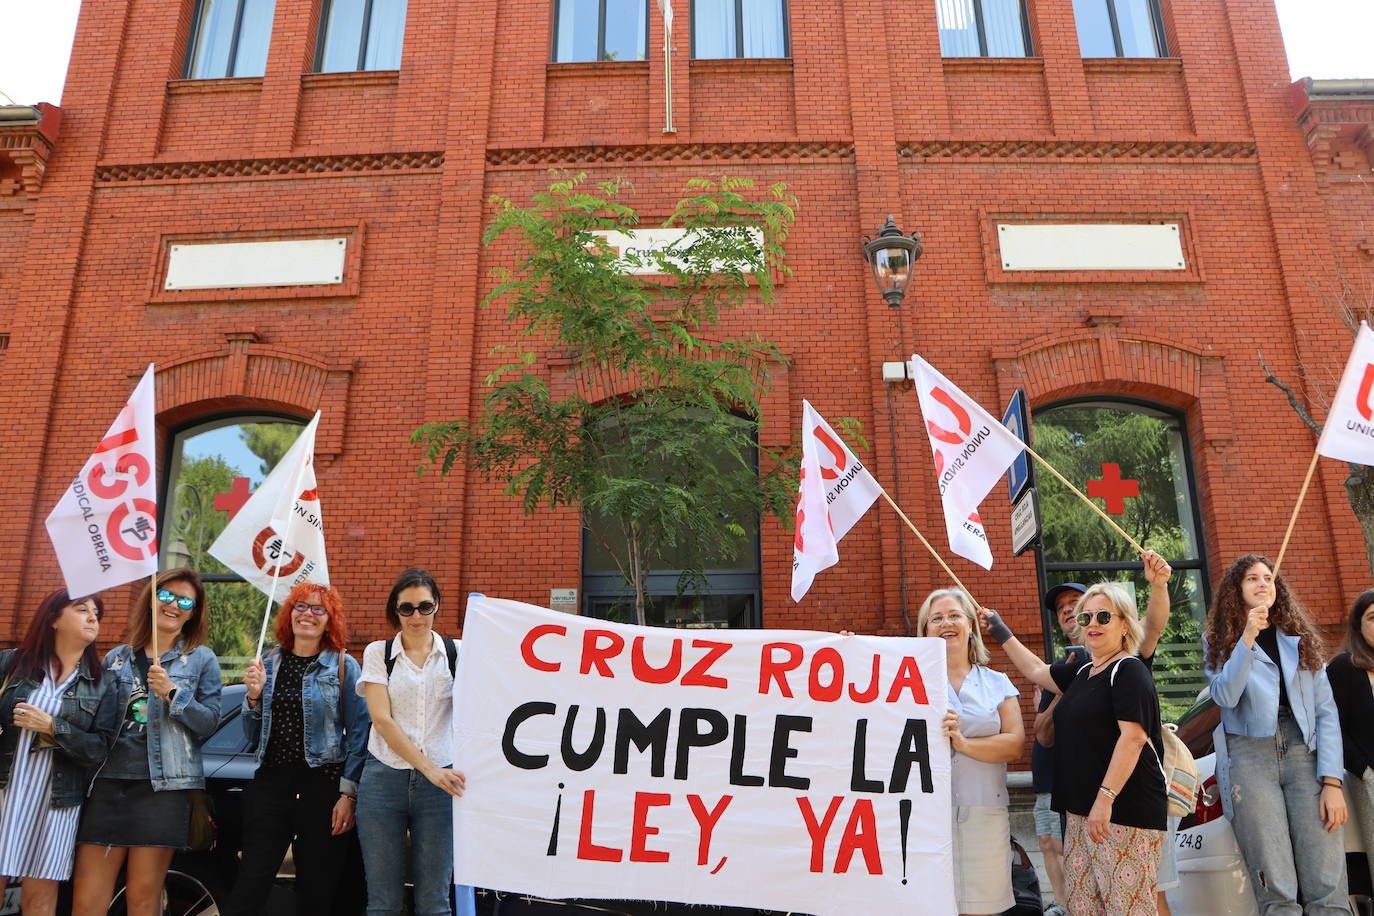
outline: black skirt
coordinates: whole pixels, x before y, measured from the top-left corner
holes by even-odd
[[[191,790],[172,790],[155,792],[149,780],[96,779],[91,795],[84,804],[76,842],[101,846],[187,848],[190,808],[189,795]]]

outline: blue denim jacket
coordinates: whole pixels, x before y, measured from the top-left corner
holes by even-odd
[[[60,708],[53,720],[53,740],[56,744],[49,801],[51,807],[60,808],[80,805],[84,798],[91,772],[105,757],[118,732],[119,726],[118,710],[112,678],[105,677],[97,684],[84,659],[80,663],[76,678],[62,694]],[[21,730],[10,725],[15,704],[26,701],[39,685],[30,679],[12,678],[0,698],[0,723],[5,723],[0,739],[0,789],[6,788]],[[0,653],[0,682],[4,681],[9,668],[14,662],[15,651]],[[31,752],[39,749],[39,743],[35,740],[31,745]]]
[[[1273,737],[1277,729],[1280,669],[1258,644],[1248,647],[1239,642],[1220,671],[1208,671],[1211,697],[1221,709],[1221,723],[1217,730],[1217,775],[1223,786],[1223,801],[1229,803],[1229,772],[1224,737],[1226,733],[1251,737]],[[1300,670],[1298,652],[1299,638],[1279,631],[1277,641],[1290,707],[1308,748],[1316,752],[1318,777],[1344,777],[1343,746],[1338,713],[1325,670]]]
[[[221,680],[217,657],[207,646],[200,646],[183,654],[180,640],[177,645],[162,654],[159,661],[177,688],[170,705],[150,694],[148,705],[148,740],[149,770],[155,791],[201,788],[205,787],[200,746],[219,728]],[[111,650],[104,659],[104,666],[118,686],[117,710],[124,710],[129,702],[137,676],[134,664],[135,650],[125,644]]]
[[[343,762],[340,791],[355,795],[367,753],[366,749],[370,728],[370,719],[365,700],[358,696],[355,687],[361,670],[358,662],[344,653],[344,682],[342,695],[340,691],[338,653],[326,647],[302,674],[303,721],[305,725],[305,759],[310,767]],[[250,749],[256,749],[255,760],[262,764],[270,733],[272,696],[275,680],[274,676],[281,649],[271,650],[263,659],[266,677],[262,695],[256,708],[249,707],[246,693],[241,717]]]

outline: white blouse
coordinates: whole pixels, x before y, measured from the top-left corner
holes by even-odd
[[[965,678],[958,692],[949,691],[950,707],[959,713],[959,731],[967,738],[994,736],[1001,733],[1000,706],[1005,699],[1018,696],[1019,692],[1006,675],[987,667],[975,665]],[[961,753],[953,752],[951,775],[953,804],[957,806],[1006,806],[1009,800],[1006,786],[1007,764],[980,761]]]
[[[399,633],[392,640],[393,667],[388,681],[385,663],[385,640],[369,643],[364,653],[362,672],[355,689],[360,696],[365,696],[364,685],[368,683],[387,685],[393,720],[424,755],[437,766],[443,767],[452,765],[452,701],[454,678],[450,676],[443,638],[432,632],[433,642],[423,667],[417,667],[405,653]],[[392,749],[374,726],[369,736],[368,749],[379,761],[395,769],[412,769],[409,763]],[[461,659],[461,641],[456,641]]]

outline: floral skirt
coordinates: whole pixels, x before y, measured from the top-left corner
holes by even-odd
[[[1071,916],[1157,916],[1157,873],[1165,831],[1110,824],[1108,841],[1098,844],[1089,837],[1086,817],[1068,813],[1064,843],[1063,867],[1067,898],[1065,902]]]

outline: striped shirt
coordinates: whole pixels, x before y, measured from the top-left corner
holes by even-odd
[[[70,877],[80,806],[51,808],[50,801],[54,749],[48,748],[30,751],[37,732],[21,728],[8,784],[0,793],[0,875],[62,881]],[[76,669],[60,684],[54,684],[50,671],[26,701],[54,717],[60,710],[61,696],[77,676]]]

